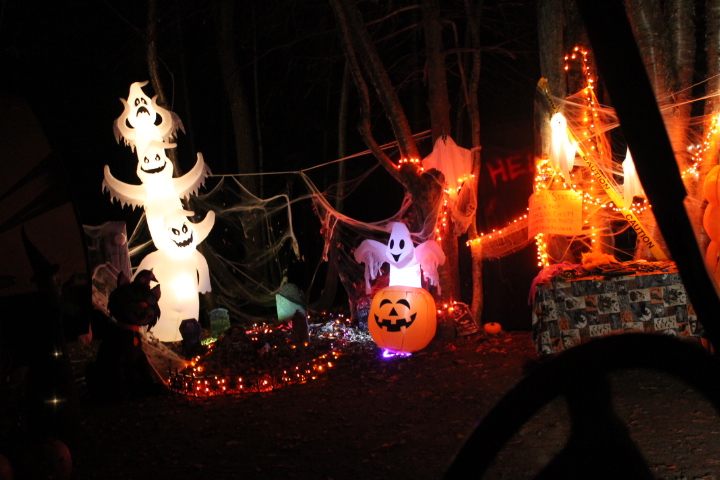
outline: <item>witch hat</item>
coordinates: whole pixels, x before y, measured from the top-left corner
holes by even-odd
[[[42,254],[29,239],[23,227],[21,229],[21,234],[26,253],[33,270],[33,275],[29,281],[35,282],[44,277],[49,277],[57,273],[60,268],[60,264],[51,264]]]

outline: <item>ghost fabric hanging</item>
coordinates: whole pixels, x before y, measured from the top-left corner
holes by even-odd
[[[472,172],[472,151],[458,146],[450,136],[441,136],[436,139],[432,153],[422,160],[422,166],[426,171],[435,169],[443,173],[445,180],[444,191],[453,223],[455,235],[459,235],[465,232],[470,224],[477,206],[476,190],[470,184],[475,181]]]

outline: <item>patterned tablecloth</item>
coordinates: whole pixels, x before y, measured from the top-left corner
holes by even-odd
[[[532,293],[534,297],[532,317],[533,340],[539,354],[553,354],[588,341],[593,338],[613,334],[633,332],[653,332],[677,336],[700,343],[703,333],[695,312],[689,301],[675,264],[671,262],[651,263],[624,263],[621,268],[610,269],[599,275],[578,276],[578,270],[567,271],[535,285]]]

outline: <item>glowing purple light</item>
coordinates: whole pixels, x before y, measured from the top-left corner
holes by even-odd
[[[408,352],[392,351],[394,350],[383,349],[383,350],[382,354],[383,358],[404,357],[408,357],[412,355],[412,353]]]

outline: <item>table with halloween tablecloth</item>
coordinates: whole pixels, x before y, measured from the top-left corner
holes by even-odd
[[[674,263],[666,262],[628,262],[615,265],[610,269],[586,272],[581,269],[568,269],[532,285],[532,334],[535,345],[540,354],[554,354],[588,341],[593,338],[613,334],[636,332],[668,334],[703,344],[703,333]]]

